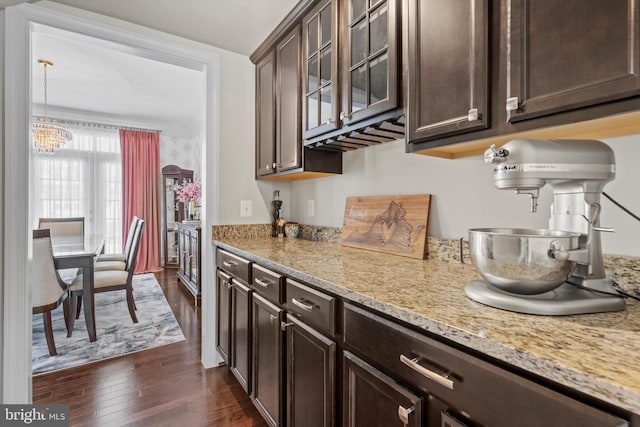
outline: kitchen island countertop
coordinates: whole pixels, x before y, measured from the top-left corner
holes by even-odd
[[[319,242],[300,239],[283,239],[266,238],[221,238],[212,242],[221,248],[284,274],[368,307],[498,360],[640,415],[640,303],[627,299],[627,310],[621,312],[554,317],[519,314],[486,306],[469,299],[464,293],[464,284],[479,277],[473,266],[467,263],[433,260],[421,260],[345,247],[337,243]]]

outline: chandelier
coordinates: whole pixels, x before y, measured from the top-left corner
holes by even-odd
[[[38,58],[38,62],[43,65],[44,71],[44,116],[43,120],[32,124],[32,136],[34,143],[34,149],[39,153],[52,153],[61,147],[72,139],[72,134],[63,127],[50,123],[48,116],[47,103],[47,67],[54,65],[50,61]]]

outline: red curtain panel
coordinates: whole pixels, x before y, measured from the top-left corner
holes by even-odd
[[[160,262],[160,196],[159,133],[144,131],[119,129],[122,161],[123,213],[122,224],[124,242],[132,219],[136,215],[146,221],[145,227],[140,244],[135,274],[161,271]]]

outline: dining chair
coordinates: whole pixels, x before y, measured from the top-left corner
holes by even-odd
[[[38,229],[51,229],[51,236],[84,236],[85,226],[85,217],[68,217],[64,218],[39,218],[39,222]]]
[[[122,253],[104,254],[99,255],[94,266],[94,271],[115,270],[126,270],[127,256],[130,251],[136,229],[141,218],[134,216],[132,219],[125,243],[124,249]]]
[[[70,302],[67,283],[63,282],[55,268],[50,229],[34,229],[33,234],[33,261],[31,270],[32,286],[32,314],[42,313],[43,319],[45,336],[50,356],[57,355],[53,333],[51,311],[63,304],[63,309],[66,327],[68,331],[73,317],[70,311]]]
[[[127,259],[126,270],[116,270],[94,271],[94,280],[93,293],[98,293],[122,290],[126,290],[126,299],[129,312],[134,323],[139,323],[135,312],[136,308],[133,296],[133,290],[132,281],[137,261],[138,252],[145,224],[145,220],[139,219]],[[70,295],[70,313],[76,313],[76,316],[71,315],[69,324],[68,337],[72,334],[74,322],[80,312],[79,308],[82,300],[83,288],[82,273],[74,279],[69,287]]]

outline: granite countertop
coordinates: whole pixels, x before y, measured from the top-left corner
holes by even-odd
[[[421,260],[345,247],[337,243],[318,242],[301,239],[245,238],[218,238],[213,244],[265,266],[381,312],[507,363],[640,415],[640,303],[627,299],[627,310],[620,312],[559,317],[526,315],[497,309],[480,304],[466,297],[463,290],[466,283],[479,277],[472,264],[440,260]],[[640,266],[634,264],[629,278],[636,283],[640,278]]]

